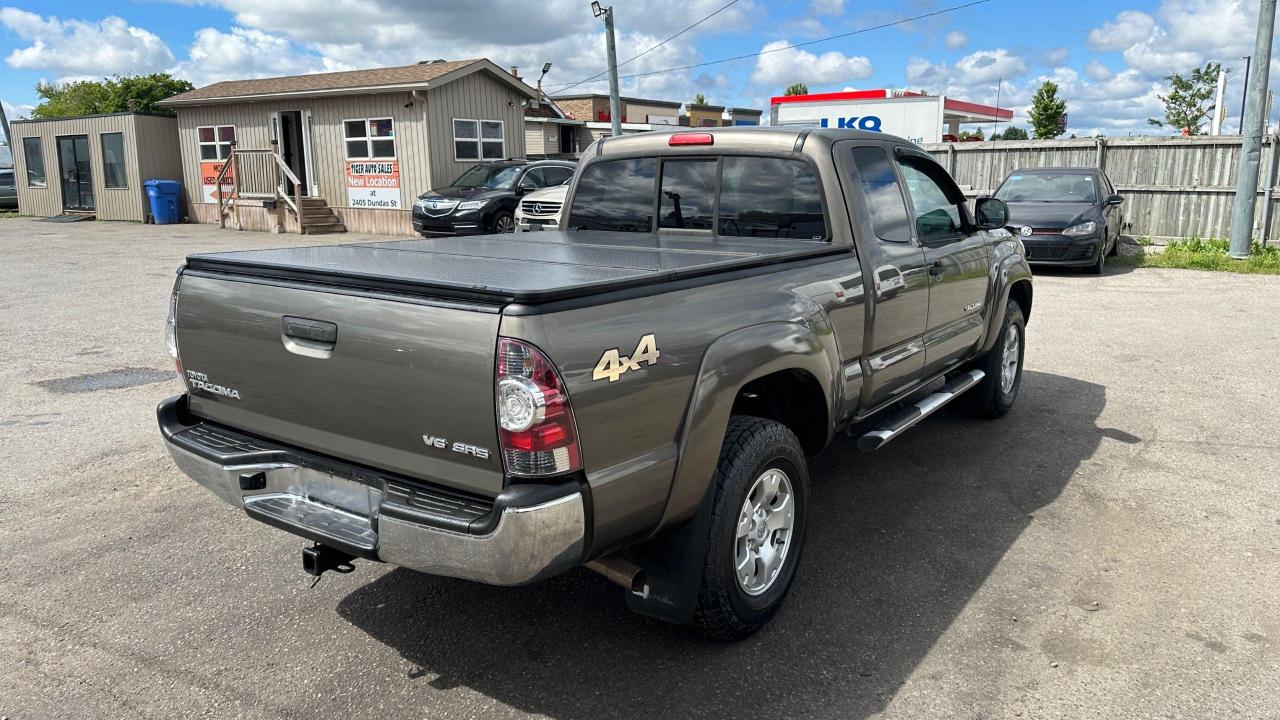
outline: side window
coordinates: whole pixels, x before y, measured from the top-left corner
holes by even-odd
[[[817,176],[809,165],[801,161],[780,158],[727,156],[723,160],[721,184],[718,233],[722,236],[766,237],[821,241],[827,238],[826,222],[821,201],[821,191]]]
[[[927,166],[928,161],[908,157],[900,159],[900,166],[905,185],[912,200],[918,237],[923,242],[951,237],[963,231],[962,215],[958,204],[952,202],[943,187],[931,176],[940,170]]]
[[[713,226],[717,163],[715,159],[670,159],[663,162],[661,194],[659,198],[659,227],[689,229],[710,230]]]
[[[585,167],[571,206],[567,228],[579,230],[602,230],[649,233],[652,229],[654,196],[657,162],[656,158],[637,158],[596,162]]]
[[[547,180],[547,187],[554,186],[563,184],[571,178],[573,174],[573,169],[557,166],[549,166],[544,169],[544,174]]]
[[[884,241],[899,243],[909,242],[911,238],[910,222],[901,188],[887,153],[880,147],[859,147],[853,149],[853,158],[863,194],[866,199],[873,227],[877,236]]]
[[[540,189],[548,186],[545,174],[545,169],[541,167],[535,167],[527,171],[522,178],[520,182],[520,187],[528,189],[529,188]]]

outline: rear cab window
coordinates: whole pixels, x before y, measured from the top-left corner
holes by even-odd
[[[568,228],[636,232],[683,230],[733,237],[760,237],[824,241],[830,238],[817,172],[807,162],[799,159],[747,156],[666,156],[598,161],[586,166],[578,183],[569,217]]]

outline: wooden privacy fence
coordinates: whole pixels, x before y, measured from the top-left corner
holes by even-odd
[[[1132,138],[1102,138],[927,144],[922,146],[947,168],[962,187],[973,196],[991,193],[1014,169],[1053,166],[1102,168],[1126,200],[1123,209],[1126,234],[1165,240],[1185,237],[1228,238],[1242,139],[1238,136],[1212,136],[1208,137]],[[1253,237],[1267,244],[1280,241],[1275,215],[1280,193],[1277,183],[1277,137],[1266,136],[1262,147]]]

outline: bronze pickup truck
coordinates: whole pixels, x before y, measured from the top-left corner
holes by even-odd
[[[187,391],[157,408],[164,440],[179,469],[249,516],[312,542],[302,551],[306,571],[349,570],[356,557],[496,585],[526,584],[584,565],[623,585],[631,608],[732,640],[756,631],[776,613],[797,573],[811,511],[807,463],[844,430],[856,434],[859,449],[873,451],[955,399],[983,418],[1001,417],[1017,397],[1033,286],[1021,242],[1005,230],[1006,208],[998,198],[980,199],[972,212],[947,172],[920,148],[894,137],[857,130],[728,128],[607,138],[589,147],[569,193],[560,230],[516,236],[449,237],[192,255],[179,272],[170,307],[168,343]]]

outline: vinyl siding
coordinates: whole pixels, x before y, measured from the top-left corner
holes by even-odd
[[[332,207],[348,207],[344,120],[393,118],[396,160],[399,164],[402,207],[409,208],[417,195],[429,188],[429,169],[423,101],[406,92],[358,95],[247,103],[235,103],[178,108],[178,129],[184,185],[191,189],[189,196],[192,202],[200,202],[202,195],[199,176],[200,156],[197,130],[201,126],[234,125],[239,149],[270,149],[269,120],[271,112],[310,110],[311,114],[311,162],[316,194]]]
[[[153,177],[174,177],[176,170],[177,145],[174,119],[169,118],[121,114],[12,123],[15,168],[18,190],[19,209],[22,214],[47,217],[63,214],[63,201],[56,139],[61,136],[86,135],[89,142],[91,182],[96,217],[102,220],[145,221],[149,215],[149,208],[142,182]],[[102,155],[101,134],[122,132],[127,187],[106,189]],[[22,138],[39,136],[48,184],[47,188],[29,188],[26,182],[26,167]],[[162,175],[152,174],[167,165],[173,172]]]
[[[505,158],[522,157],[526,155],[523,110],[524,96],[482,72],[477,72],[427,92],[427,130],[431,158],[430,175],[432,186],[447,185],[477,161],[454,161],[452,119],[501,120],[504,124]]]

